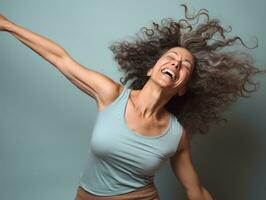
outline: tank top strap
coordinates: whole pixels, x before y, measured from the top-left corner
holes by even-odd
[[[100,111],[97,112],[100,114],[104,112],[108,112],[111,108],[111,110],[114,109],[115,109],[116,105],[119,104],[124,103],[128,96],[129,92],[130,89],[125,86],[123,86],[123,90],[122,91],[110,104],[106,105],[104,109]],[[119,108],[121,109],[120,105]]]

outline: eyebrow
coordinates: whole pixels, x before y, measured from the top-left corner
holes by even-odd
[[[193,66],[191,62],[187,59],[183,59],[188,62],[189,62],[191,66]],[[179,55],[175,52],[173,51],[171,51],[167,53],[174,53],[175,55]]]

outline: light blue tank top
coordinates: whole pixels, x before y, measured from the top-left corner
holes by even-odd
[[[124,86],[123,90],[119,96],[111,103],[98,113],[91,137],[89,148],[89,153],[87,162],[83,172],[80,177],[79,185],[90,193],[101,196],[109,196],[121,194],[136,190],[137,188],[145,186],[153,181],[155,173],[169,157],[173,155],[177,149],[182,133],[182,126],[174,115],[172,113],[170,122],[164,132],[157,136],[145,136],[131,130],[130,130],[125,122],[124,115],[126,106],[131,89]]]

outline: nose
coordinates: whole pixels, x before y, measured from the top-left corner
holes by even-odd
[[[171,65],[175,66],[176,69],[178,69],[180,65],[180,62],[182,61],[178,60],[173,60],[171,64]]]

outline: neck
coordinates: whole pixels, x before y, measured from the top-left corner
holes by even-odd
[[[174,95],[166,92],[168,91],[148,81],[141,90],[137,90],[135,95],[130,95],[129,97],[134,106],[138,113],[142,118],[149,118],[157,120],[161,119],[162,115],[166,111],[164,107],[171,98]]]

